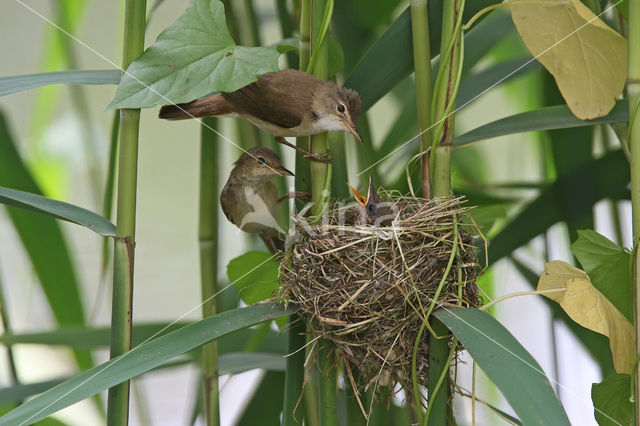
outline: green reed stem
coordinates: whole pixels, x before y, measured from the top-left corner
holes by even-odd
[[[417,97],[417,109],[420,150],[423,154],[421,159],[422,167],[422,196],[429,199],[431,195],[429,160],[427,149],[431,144],[432,133],[429,129],[431,125],[431,107],[433,94],[429,31],[427,0],[411,0],[410,3],[415,76],[415,81]]]
[[[305,414],[305,398],[302,398],[305,372],[304,366],[306,338],[306,324],[299,314],[291,314],[288,321],[288,356],[286,360],[285,392],[283,410],[283,426],[302,425]],[[302,0],[301,5],[299,61],[299,69],[306,69],[310,56],[310,33],[311,0]],[[295,176],[295,191],[304,192],[310,192],[310,171],[307,161],[300,152],[296,151]],[[308,148],[309,137],[300,137],[296,139],[296,144],[304,149]],[[302,208],[303,202],[296,202],[297,209]]]
[[[634,282],[635,344],[636,357],[640,355],[640,258],[638,254],[638,243],[640,239],[640,114],[637,109],[640,104],[640,4],[636,1],[630,1],[628,5],[628,63],[627,92],[629,103],[629,110],[630,116],[628,140],[631,154],[631,182],[632,216],[634,243]],[[640,395],[640,369],[636,369],[634,374],[636,395]],[[635,408],[635,424],[640,424],[640,404],[636,399]]]
[[[136,200],[138,147],[140,109],[121,109],[120,114],[120,137],[117,208],[116,220],[117,228],[117,235],[114,241],[114,262],[110,357],[114,358],[130,350],[131,346],[133,282],[135,235]],[[123,69],[127,68],[131,62],[141,54],[144,48],[146,0],[126,0],[125,10],[123,60]],[[129,380],[109,389],[108,396],[107,423],[111,426],[127,425],[129,409]]]
[[[217,120],[213,118],[206,118],[202,120],[201,131],[200,162],[199,225],[199,242],[201,283],[202,311],[203,318],[215,315],[220,312],[218,300],[214,295],[218,292],[218,198],[218,170],[221,166],[220,157],[219,141],[216,133],[210,130],[216,127]],[[202,348],[203,400],[203,408],[206,426],[216,426],[220,424],[220,416],[218,376],[218,349],[217,340],[205,344]]]

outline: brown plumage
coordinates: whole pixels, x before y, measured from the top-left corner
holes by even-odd
[[[270,149],[262,147],[255,147],[242,154],[236,162],[222,191],[220,197],[221,207],[228,220],[245,232],[257,234],[262,238],[268,249],[274,252],[282,248],[282,230],[276,220],[276,209],[279,197],[276,187],[270,180],[277,175],[294,175],[284,167],[278,155]]]
[[[259,128],[274,135],[277,141],[291,146],[283,138],[307,136],[327,131],[346,131],[352,133],[359,142],[363,142],[356,128],[361,109],[361,102],[357,92],[347,88],[341,87],[304,72],[293,70],[283,70],[261,75],[259,80],[233,92],[214,94],[188,103],[164,106],[160,109],[159,118],[177,120],[197,117],[220,116],[237,116],[245,118]]]

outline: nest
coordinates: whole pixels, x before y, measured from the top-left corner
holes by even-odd
[[[464,206],[462,199],[428,200],[397,196],[387,193],[386,198],[392,200],[395,219],[387,226],[359,225],[362,212],[355,203],[347,206],[334,204],[319,223],[313,224],[313,218],[296,217],[290,231],[296,240],[294,248],[286,253],[281,268],[282,292],[286,300],[296,303],[307,320],[314,335],[331,340],[337,348],[352,385],[363,389],[399,383],[407,390],[411,389],[411,364],[418,333],[433,302],[435,310],[441,306],[478,306],[479,300],[475,280],[479,271],[472,238],[480,233],[469,216],[470,207]],[[417,372],[422,384],[426,383],[428,364],[429,332],[423,333],[418,343]],[[354,364],[359,372],[354,382],[351,368]]]

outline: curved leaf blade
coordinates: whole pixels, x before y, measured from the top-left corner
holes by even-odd
[[[603,157],[592,161],[568,175],[562,177],[542,191],[539,196],[531,202],[491,240],[488,252],[489,265],[493,263],[512,252],[546,230],[552,225],[567,218],[576,217],[591,213],[594,204],[603,198],[620,199],[628,196],[626,188],[630,178],[629,169],[622,151],[618,150],[607,154]],[[560,209],[557,203],[558,198],[562,192],[562,188],[572,184],[578,184],[585,181],[595,181],[595,186],[588,191],[584,191],[580,193],[570,211]],[[479,254],[478,258],[483,259],[485,254]]]
[[[633,424],[633,416],[634,404],[630,402],[631,392],[631,376],[627,374],[615,374],[605,378],[601,383],[593,383],[591,393],[594,406],[594,415],[597,421],[600,426],[609,426]]]
[[[410,12],[408,7],[389,27],[364,55],[346,80],[344,86],[354,89],[359,93],[362,103],[362,111],[366,111],[403,79],[414,70]],[[439,54],[442,23],[442,2],[428,2],[430,35],[431,58]],[[494,0],[476,0],[465,3],[463,21],[470,19],[476,12],[489,5],[498,2]],[[465,44],[469,38],[477,37],[481,34],[474,35],[474,31],[480,30],[480,24],[465,36]],[[509,31],[513,28],[505,26],[505,31]]]
[[[574,116],[566,105],[560,105],[542,108],[532,111],[522,113],[503,118],[479,127],[455,138],[453,142],[454,146],[461,146],[472,142],[484,140],[500,136],[531,131],[573,128],[601,124],[624,122],[629,121],[627,100],[619,100],[609,114],[604,117],[592,120],[580,120]]]
[[[57,322],[61,325],[76,325],[84,323],[84,311],[80,295],[78,280],[66,240],[58,223],[50,217],[42,215],[35,215],[10,207],[7,211],[33,266],[45,295]],[[0,185],[34,193],[42,193],[19,154],[3,112],[0,109]],[[81,370],[91,368],[93,364],[90,353],[82,351],[73,351]]]
[[[40,195],[28,192],[16,190],[0,186],[0,203],[10,205],[25,210],[30,211],[74,223],[87,228],[103,236],[107,236],[112,237],[116,235],[116,226],[103,217],[89,210],[64,202],[47,198]]]
[[[227,29],[223,3],[216,0],[193,0],[185,12],[174,23],[161,33],[156,42],[128,67],[108,109],[152,107],[156,105],[188,102],[218,91],[231,92],[257,80],[261,74],[278,70],[277,60],[280,54],[276,47],[237,47]]]
[[[219,359],[219,366],[220,374],[236,374],[255,369],[263,369],[271,371],[277,371],[281,372],[285,371],[285,366],[286,360],[283,353],[266,353],[254,352],[250,353],[242,352],[235,352],[221,355]]]
[[[27,402],[0,418],[0,425],[21,424],[29,424],[44,418],[68,406],[115,385],[144,373],[160,365],[181,354],[234,331],[282,316],[294,313],[297,309],[291,304],[286,308],[280,303],[266,303],[225,312],[199,321],[161,337],[147,342],[116,358],[82,373]]]
[[[523,423],[529,425],[570,425],[569,420],[548,379],[538,363],[501,323],[485,312],[472,308],[447,308],[435,310],[434,315],[447,326],[462,343],[473,358],[502,393]]]
[[[0,78],[0,96],[4,96],[49,85],[64,84],[89,85],[117,85],[121,79],[121,70],[113,69],[115,70],[84,70],[62,71],[51,72],[32,74],[4,77]]]
[[[51,331],[20,334],[6,334],[0,335],[0,344],[8,345],[25,344],[34,344],[58,346],[66,346],[76,349],[100,349],[109,347],[111,327],[59,327]],[[156,338],[174,331],[191,324],[186,322],[160,323],[133,324],[132,346],[136,346],[152,338]],[[258,330],[245,330],[236,331],[219,339],[218,344],[219,353],[240,352],[245,350],[248,342]],[[286,335],[269,330],[255,349],[261,352],[274,353],[280,353],[286,351]]]

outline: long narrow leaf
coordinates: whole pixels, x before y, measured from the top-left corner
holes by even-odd
[[[81,374],[63,383],[18,407],[0,419],[0,425],[27,424],[44,418],[66,407],[122,382],[142,374],[159,365],[183,353],[231,332],[282,316],[294,313],[296,309],[292,304],[286,309],[282,304],[266,303],[229,311],[207,318],[141,345],[122,355]]]
[[[50,199],[37,194],[6,188],[0,186],[0,203],[5,204],[70,222],[83,226],[103,236],[115,236],[116,230],[116,226],[103,217],[89,210],[68,203]]]
[[[512,252],[546,230],[552,225],[558,222],[591,214],[594,204],[604,198],[618,199],[628,197],[626,187],[630,178],[628,165],[622,151],[618,150],[592,161],[568,175],[564,176],[546,188],[491,240],[488,252],[489,265],[493,263]],[[566,206],[562,210],[557,203],[558,198],[562,193],[562,189],[571,186],[572,182],[578,183],[586,181],[596,182],[594,186],[588,191],[582,191],[576,195],[573,206]],[[483,259],[482,253],[478,258]]]
[[[62,346],[66,346],[76,349],[100,349],[109,348],[111,328],[107,327],[92,328],[86,327],[60,327],[47,332],[20,334],[6,334],[0,335],[0,344],[8,345],[23,344],[32,344]],[[190,324],[181,322],[173,324],[161,323],[135,324],[133,328],[132,346],[136,346],[151,338],[155,338],[172,332]],[[219,339],[218,344],[220,353],[239,352],[243,351],[247,343],[257,330],[248,329],[234,332]],[[286,347],[286,335],[268,329],[267,334],[261,338],[261,342],[254,348],[258,351],[272,353],[284,352]]]
[[[367,52],[351,73],[344,85],[358,91],[362,101],[362,110],[366,111],[397,84],[413,71],[413,59],[410,12],[408,7],[374,44]],[[439,53],[442,18],[442,2],[432,2],[428,2],[429,10],[429,18],[431,57],[435,57]],[[497,2],[490,0],[475,0],[466,2],[464,12],[464,20],[468,19],[484,7]],[[470,31],[465,40],[474,32]]]
[[[120,82],[121,76],[121,70],[84,70],[60,71],[4,77],[0,77],[0,96],[4,96],[15,93],[50,85],[61,84],[103,85],[116,85]]]
[[[455,138],[453,145],[460,146],[473,142],[510,134],[541,130],[560,129],[624,122],[628,121],[628,108],[626,100],[619,100],[608,115],[594,120],[580,120],[572,114],[566,105],[560,105],[543,108],[510,116],[487,124],[477,128]]]
[[[500,390],[523,423],[529,425],[570,425],[568,418],[550,383],[539,364],[513,336],[494,318],[482,311],[472,308],[437,309],[434,315],[444,323],[460,341],[478,365]]]
[[[284,373],[270,371],[265,374],[246,407],[236,425],[241,426],[268,425],[280,423],[280,414],[282,410],[284,386]]]
[[[53,218],[42,215],[36,215],[13,208],[8,208],[9,216],[24,246],[57,322],[62,325],[78,325],[84,323],[84,313],[79,291],[77,278],[67,244],[59,225]],[[37,194],[41,192],[19,154],[16,145],[10,132],[4,114],[0,110],[0,185]],[[83,369],[91,368],[92,361],[89,353],[76,351],[75,355],[79,366]]]

